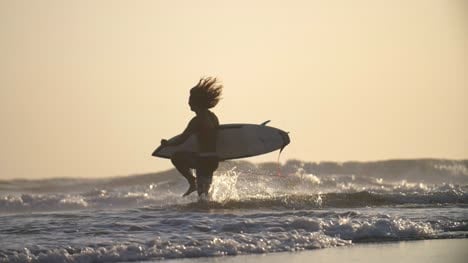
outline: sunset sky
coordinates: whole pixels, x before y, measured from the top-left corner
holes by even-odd
[[[171,168],[170,161],[151,157],[161,138],[168,138],[181,132],[193,115],[187,104],[189,89],[203,76],[217,76],[225,86],[223,99],[214,110],[222,123],[259,123],[272,119],[270,125],[290,132],[292,142],[283,152],[281,160],[300,159],[306,161],[362,161],[400,158],[468,158],[468,0],[386,0],[276,1],[272,0],[200,1],[116,1],[18,1],[0,0],[0,178],[101,177],[160,171]],[[247,160],[256,161],[276,161],[277,152]]]

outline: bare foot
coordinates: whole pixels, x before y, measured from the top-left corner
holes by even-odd
[[[196,184],[194,183],[192,184],[190,184],[189,188],[183,195],[183,197],[190,195],[191,193],[197,190]]]

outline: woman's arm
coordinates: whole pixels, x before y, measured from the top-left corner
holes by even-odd
[[[196,117],[194,117],[188,124],[184,131],[183,131],[181,135],[177,136],[173,141],[161,140],[161,145],[170,145],[174,146],[179,145],[186,141],[190,136],[191,135],[196,131],[196,127],[197,123]]]

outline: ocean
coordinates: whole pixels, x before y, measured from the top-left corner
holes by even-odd
[[[0,180],[0,262],[124,262],[246,255],[276,252],[291,252],[366,243],[378,243],[436,239],[459,239],[468,237],[468,160],[450,160],[422,159],[418,160],[394,160],[370,162],[323,162],[319,163],[290,160],[281,165],[273,162],[256,164],[245,161],[223,162],[215,174],[209,198],[201,200],[194,194],[186,198],[181,197],[188,186],[184,179],[174,169],[157,173],[100,179],[61,178],[37,180]]]

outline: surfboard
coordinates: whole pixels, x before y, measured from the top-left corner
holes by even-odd
[[[259,124],[224,124],[219,126],[217,136],[217,151],[211,155],[216,155],[220,161],[234,159],[244,158],[264,154],[277,150],[281,150],[290,143],[290,139],[288,133],[277,128],[271,127],[266,125],[269,121]],[[175,146],[167,145],[158,147],[152,154],[152,156],[171,159],[172,155],[178,152],[184,152],[199,153],[198,148],[197,139],[195,135],[191,135],[184,143]],[[180,135],[178,135],[168,140],[172,141]],[[200,153],[201,155],[206,153]]]

